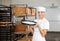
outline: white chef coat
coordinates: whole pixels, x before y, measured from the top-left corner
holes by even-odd
[[[34,26],[34,33],[32,39],[32,41],[47,41],[44,39],[46,38],[42,36],[38,28],[39,27]],[[43,20],[38,20],[40,19],[33,20],[36,22],[40,25],[42,29],[46,29],[49,30],[49,24],[48,20],[44,18]]]

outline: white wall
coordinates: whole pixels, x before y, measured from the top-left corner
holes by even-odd
[[[60,8],[48,8],[47,11],[46,18],[49,20],[50,24],[50,31],[60,31]]]
[[[0,5],[2,2],[2,0],[0,0]]]
[[[53,3],[57,6],[60,6],[60,0],[1,0],[0,1],[2,1],[2,4],[8,5],[13,4],[28,4],[28,6],[51,6],[52,2]]]
[[[11,0],[2,0],[2,3],[1,4],[9,6],[11,4]]]
[[[53,3],[56,5],[60,6],[60,0],[12,0],[11,3],[14,4],[28,4],[28,6],[49,6]]]

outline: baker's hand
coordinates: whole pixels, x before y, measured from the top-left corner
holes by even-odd
[[[37,22],[35,26],[38,27],[39,27],[39,24]]]
[[[39,29],[41,27],[37,22],[35,26],[37,26]]]

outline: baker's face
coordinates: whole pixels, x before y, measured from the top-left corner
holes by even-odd
[[[38,11],[38,14],[39,18],[42,18],[40,19],[44,18],[45,12],[43,11]]]

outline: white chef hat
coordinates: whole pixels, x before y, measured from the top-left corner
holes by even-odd
[[[46,12],[46,8],[44,7],[37,7],[37,11],[42,11]]]

